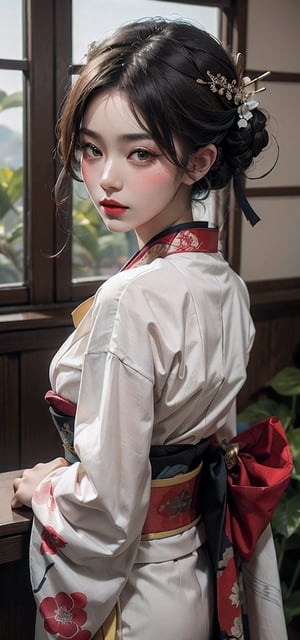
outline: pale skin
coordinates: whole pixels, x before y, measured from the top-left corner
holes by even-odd
[[[130,109],[126,96],[115,89],[108,92],[97,94],[90,102],[83,118],[80,135],[82,176],[90,197],[108,229],[113,232],[135,231],[140,248],[155,235],[167,228],[176,224],[192,221],[191,189],[193,184],[207,173],[215,160],[217,151],[214,144],[199,148],[188,160],[188,174],[170,162],[144,128],[138,123]],[[33,493],[44,478],[58,469],[70,465],[64,458],[59,457],[46,463],[40,463],[29,469],[25,469],[20,477],[16,478],[13,483],[14,495],[11,502],[12,509],[24,506],[31,507]],[[114,204],[110,207],[111,202],[121,203],[119,208]]]
[[[23,506],[31,507],[32,499],[33,494],[36,488],[44,478],[59,468],[69,466],[69,463],[63,457],[58,457],[46,463],[38,463],[33,468],[24,470],[21,476],[15,479],[13,483],[14,495],[11,502],[11,508],[19,508]]]

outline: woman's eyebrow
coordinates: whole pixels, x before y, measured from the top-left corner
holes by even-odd
[[[138,133],[134,133],[122,134],[120,137],[121,140],[128,141],[132,141],[144,139],[151,140],[153,140],[151,134],[146,131],[144,132]]]
[[[122,134],[117,138],[121,141],[136,141],[145,139],[149,140],[153,140],[152,136],[146,130],[145,132],[137,133],[128,133]],[[83,127],[81,127],[79,133],[82,134],[87,135],[95,139],[100,140],[102,139],[101,135],[94,131],[90,129]]]

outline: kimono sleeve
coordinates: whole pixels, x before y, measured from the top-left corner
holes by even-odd
[[[138,367],[126,362],[106,344],[105,349],[96,352],[92,343],[84,358],[76,419],[74,445],[81,461],[67,468],[59,469],[44,480],[35,493],[33,501],[34,517],[31,544],[31,567],[32,583],[38,608],[36,639],[53,638],[53,634],[84,640],[91,638],[101,626],[113,608],[131,570],[139,545],[141,532],[147,511],[151,486],[151,472],[149,458],[153,424],[153,381]]]

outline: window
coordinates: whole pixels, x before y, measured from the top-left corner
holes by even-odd
[[[55,126],[60,107],[71,81],[83,63],[88,44],[122,23],[145,16],[183,17],[205,27],[213,33],[219,34],[221,23],[227,40],[232,37],[234,22],[230,0],[199,2],[192,0],[181,2],[162,0],[111,0],[103,13],[103,5],[97,0],[27,0],[11,0],[2,9],[0,51],[0,304],[4,310],[11,308],[33,309],[37,306],[51,307],[82,299],[93,293],[101,281],[117,270],[135,248],[135,239],[132,233],[116,236],[107,233],[79,183],[69,185],[69,198],[58,216],[52,192],[60,169],[54,152],[56,144]],[[72,222],[73,226],[72,241],[69,237]]]
[[[38,0],[11,0],[2,10],[1,28],[0,91],[6,108],[0,112],[0,165],[1,169],[0,192],[4,205],[1,211],[0,302],[2,306],[21,305],[28,307],[36,304],[53,303],[55,299],[54,290],[55,267],[49,257],[54,248],[55,224],[54,205],[50,197],[55,177],[55,163],[53,159],[55,114],[56,110],[55,98],[54,41],[54,2],[47,0],[41,4]],[[11,143],[9,152],[5,152],[4,137],[5,132]]]
[[[24,162],[23,151],[24,147],[23,114],[23,104],[26,100],[26,84],[25,80],[28,69],[28,62],[23,58],[22,13],[22,0],[13,0],[3,7],[0,29],[0,178],[0,284],[22,285],[27,277],[24,258],[25,235],[23,186],[24,182]]]

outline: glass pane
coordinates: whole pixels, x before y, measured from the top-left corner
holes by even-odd
[[[0,33],[0,58],[13,59],[20,59],[23,57],[22,30],[22,8],[23,0],[9,0],[9,3],[5,0],[0,0],[1,6]]]
[[[23,110],[22,73],[17,71],[8,71],[0,70],[0,284],[15,283],[23,282],[24,278],[23,206]]]
[[[104,12],[102,3],[97,0],[73,0],[73,63],[78,64],[84,62],[84,57],[91,42],[100,40],[103,36],[111,32],[122,24],[134,20],[151,16],[159,16],[171,19],[184,18],[207,30],[214,35],[218,36],[218,30],[220,10],[215,7],[209,7],[197,5],[187,5],[183,2],[168,2],[153,0],[113,0],[107,1]]]
[[[96,279],[102,276],[106,277],[115,273],[124,265],[127,260],[137,249],[137,245],[134,232],[113,234],[107,230],[95,208],[89,198],[83,184],[74,181],[73,194],[73,222],[72,269],[73,281],[78,282],[82,280]]]

